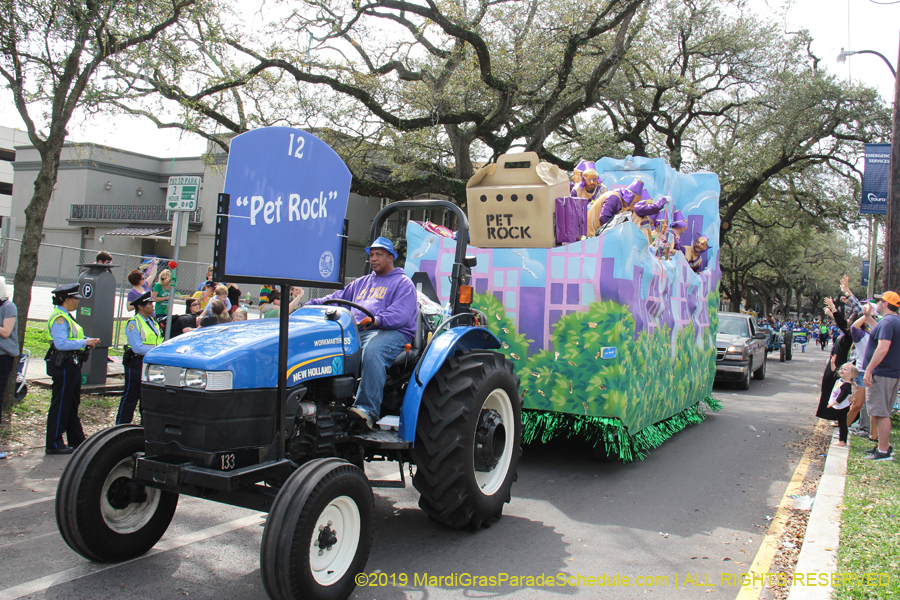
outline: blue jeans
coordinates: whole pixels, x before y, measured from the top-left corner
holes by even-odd
[[[356,395],[355,406],[366,411],[377,421],[380,417],[380,410],[383,398],[383,391],[386,379],[386,370],[393,362],[408,342],[407,337],[397,330],[375,329],[366,331],[360,332],[360,342],[362,350],[360,384]]]

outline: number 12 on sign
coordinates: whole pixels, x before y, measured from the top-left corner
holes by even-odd
[[[301,151],[305,143],[305,139],[301,136],[297,136],[297,141],[298,143],[296,149],[294,149],[294,135],[295,134],[291,133],[288,154],[289,156],[293,155],[295,158],[300,159],[303,157],[303,153]]]

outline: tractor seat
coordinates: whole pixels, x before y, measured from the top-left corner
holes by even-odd
[[[416,325],[416,330],[408,352],[405,349],[400,352],[390,367],[402,366],[408,362],[412,364],[416,361],[421,351],[424,344],[425,328],[421,312],[417,310]]]

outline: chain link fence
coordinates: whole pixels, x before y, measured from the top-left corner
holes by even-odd
[[[38,256],[38,267],[32,290],[32,298],[28,313],[29,320],[46,321],[54,307],[51,300],[52,290],[62,284],[77,282],[84,268],[78,265],[95,263],[97,251],[51,244],[41,243]],[[126,307],[127,295],[132,287],[126,276],[134,270],[140,270],[146,273],[151,271],[154,257],[115,253],[109,253],[112,257],[112,271],[117,281],[114,319],[117,323],[115,339],[119,339],[119,326],[132,315]],[[205,281],[210,263],[203,263],[179,260],[177,264],[175,290],[178,295],[192,296]],[[20,255],[21,239],[6,238],[0,245],[0,274],[6,278],[11,299],[15,283],[14,278]],[[249,318],[259,318],[258,303],[260,285],[240,284],[242,306],[247,307]],[[335,290],[321,288],[304,288],[304,299],[320,298]],[[173,305],[173,314],[183,314],[185,310],[184,302],[180,300]],[[152,286],[163,269],[168,268],[162,260],[155,271],[153,281],[149,281]],[[344,285],[349,284],[353,279],[347,278]]]

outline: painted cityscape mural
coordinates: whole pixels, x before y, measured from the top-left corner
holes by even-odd
[[[711,173],[682,174],[670,168],[662,159],[630,158],[623,160],[605,158],[596,162],[603,184],[614,190],[640,178],[649,197],[672,196],[670,211],[680,210],[688,220],[688,230],[680,236],[684,247],[703,234],[710,239],[702,270],[695,274],[680,251],[668,260],[657,258],[643,233],[630,221],[614,227],[599,236],[552,248],[468,248],[468,254],[478,257],[471,281],[476,291],[473,306],[487,314],[490,329],[499,337],[520,378],[525,409],[620,419],[631,435],[698,403],[709,396],[715,372],[715,338],[720,272],[718,258],[718,177]],[[428,273],[443,304],[448,298],[455,240],[426,231],[419,223],[408,224],[406,272],[410,275],[417,271]]]

